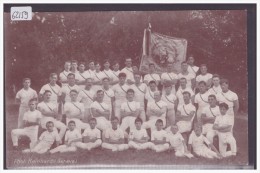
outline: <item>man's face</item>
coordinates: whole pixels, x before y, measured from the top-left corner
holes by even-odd
[[[97,121],[92,120],[89,122],[91,129],[94,129],[95,128],[97,123],[95,122]]]
[[[71,63],[65,63],[64,67],[66,71],[69,71],[71,67]]]
[[[79,70],[80,72],[84,72],[85,68],[85,65],[84,64],[80,64],[79,66]]]
[[[54,125],[51,123],[47,123],[46,127],[49,132],[52,132],[53,130]]]
[[[113,67],[114,71],[118,71],[119,69],[119,64],[117,63],[113,65]]]
[[[89,65],[89,69],[94,70],[95,68],[94,62],[90,62]]]
[[[137,130],[140,130],[142,125],[142,123],[140,122],[136,122],[135,125]]]
[[[136,66],[132,66],[133,72],[135,72],[133,73],[138,72],[138,67]]]
[[[155,66],[154,65],[150,65],[149,68],[150,73],[153,73],[155,70]]]
[[[72,71],[73,70],[77,70],[77,65],[78,67],[77,63],[72,63],[71,66]]]
[[[194,62],[194,58],[193,57],[189,57],[188,60],[188,64],[193,64]]]
[[[151,90],[154,90],[152,91],[156,90],[157,87],[155,83],[150,83],[152,84],[149,84]]]
[[[104,79],[103,82],[103,86],[109,86],[109,80],[108,79]]]
[[[141,76],[139,75],[134,75],[134,79],[136,83],[139,83],[141,79]]]
[[[168,64],[167,67],[167,71],[170,72],[173,70],[173,65],[172,64]]]
[[[155,92],[157,93],[154,93],[154,100],[157,102],[161,100],[161,96],[159,92]]]
[[[119,82],[122,84],[124,84],[126,79],[126,77],[119,77]]]
[[[118,121],[119,120],[115,119],[111,121],[112,127],[113,129],[117,129],[118,125]]]
[[[74,85],[75,83],[75,77],[72,75],[68,75],[67,79],[69,84]]]
[[[76,101],[77,99],[78,94],[75,92],[70,92],[70,94],[71,100]]]
[[[57,75],[54,75],[50,77],[50,82],[52,83],[56,83],[58,79]]]
[[[206,74],[207,72],[207,67],[206,66],[202,66],[201,65],[200,70],[202,74]]]
[[[99,71],[100,71],[100,67],[101,68],[99,64],[98,63],[95,67],[96,70]]]
[[[97,94],[97,99],[100,101],[102,101],[104,96],[104,92],[100,92],[98,93]]]
[[[189,94],[183,94],[183,99],[185,102],[189,102],[190,100],[190,98]]]
[[[215,77],[212,79],[213,85],[218,86],[220,83],[220,79],[217,77]]]
[[[71,130],[71,131],[75,129],[75,124],[73,123],[69,123],[68,126],[69,130]]]
[[[170,94],[172,90],[172,87],[170,86],[163,88],[165,89],[165,93]]]
[[[224,107],[219,107],[219,108],[221,115],[225,115],[227,111],[228,110]]]
[[[217,102],[215,98],[213,97],[208,97],[208,101],[210,105],[211,106],[215,106]]]
[[[187,63],[183,63],[181,66],[182,71],[187,71],[188,67],[188,64]]]
[[[199,86],[199,91],[202,93],[206,92],[207,87],[205,86],[207,85],[201,84]]]
[[[201,127],[197,127],[194,129],[196,136],[200,136],[202,132],[202,131]]]
[[[32,109],[32,111],[36,109],[36,101],[31,101],[33,102],[29,102],[29,107],[31,111]]]
[[[110,64],[111,63],[108,62],[104,63],[104,67],[107,68],[111,67],[110,66]]]
[[[186,87],[187,81],[185,79],[181,79],[180,82],[180,86],[185,87]]]
[[[128,92],[126,97],[127,97],[128,102],[129,101],[132,101],[134,97],[134,93],[132,92]]]
[[[178,126],[175,125],[171,127],[171,130],[173,134],[176,134],[178,131]]]
[[[160,131],[163,127],[163,123],[159,122],[155,122],[157,123],[155,125],[157,130]]]
[[[86,82],[86,87],[89,87],[89,89],[92,85],[92,80],[91,79],[87,79]]]
[[[127,67],[131,67],[132,65],[132,60],[130,59],[126,59],[125,64]]]
[[[45,101],[49,101],[51,97],[52,93],[48,92],[47,91],[44,95],[44,99]]]
[[[31,81],[29,80],[25,80],[23,83],[23,84],[25,88],[29,88],[31,84]]]
[[[225,83],[222,83],[221,86],[222,91],[227,91],[229,87],[229,85]]]

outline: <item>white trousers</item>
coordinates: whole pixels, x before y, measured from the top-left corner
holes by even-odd
[[[151,149],[157,152],[163,152],[169,149],[170,146],[169,143],[155,145],[154,143],[150,142],[148,143],[152,143],[149,145],[151,145]]]
[[[115,151],[120,151],[127,150],[129,148],[128,144],[114,144],[106,143],[102,143],[101,147],[102,145],[102,149],[103,148],[111,150],[114,152]]]
[[[150,149],[152,147],[152,143],[151,142],[139,143],[133,141],[129,141],[128,146],[129,144],[129,148],[133,148],[138,150],[145,149]]]
[[[31,129],[30,127],[26,127],[22,129],[13,129],[11,132],[11,136],[13,144],[13,146],[18,146],[18,140],[20,136],[26,136],[30,138],[30,148],[33,148],[36,143],[38,139],[38,125],[37,128]]]
[[[218,133],[219,141],[219,148],[220,154],[224,157],[233,156],[231,155],[236,155],[237,151],[237,147],[235,138],[234,138],[232,133],[228,132],[230,133]],[[230,151],[227,151],[227,144],[229,144],[231,149]]]
[[[101,146],[102,142],[101,139],[97,139],[95,142],[91,142],[87,143],[80,142],[76,143],[76,147],[83,149],[85,149],[90,150],[98,147]]]
[[[199,148],[195,149],[194,148],[194,152],[199,156],[206,158],[210,158],[210,159],[214,158],[218,158],[218,157],[217,153],[216,153],[210,149],[206,146],[205,145]]]
[[[213,140],[216,135],[217,135],[217,131],[215,130],[213,130],[213,124],[208,123],[208,124],[203,125],[202,130],[202,134],[205,135],[206,135],[207,139],[211,142],[209,143],[213,143]]]
[[[46,124],[48,121],[52,121],[54,123],[54,127],[58,129],[59,129],[59,135],[61,140],[65,134],[66,130],[67,130],[67,126],[63,123],[62,122],[57,120],[52,117],[43,117],[41,120],[41,127],[44,129],[46,129]]]
[[[18,123],[18,128],[23,128],[24,124],[23,126],[23,121],[24,113],[28,111],[29,109],[29,107],[27,106],[20,106],[19,108]]]
[[[178,157],[184,157],[185,155],[184,146],[182,145],[184,144],[180,145],[177,147],[173,147],[175,151],[175,156]]]
[[[120,127],[124,132],[129,126],[130,130],[130,131],[136,128],[135,125],[135,121],[136,117],[128,116],[129,117],[124,117],[122,120],[122,122]]]
[[[68,146],[66,145],[61,145],[51,150],[50,151],[51,154],[59,152],[61,153],[68,152],[75,152],[77,149],[76,145],[78,145],[76,144],[80,142],[72,142],[74,143],[70,143],[72,144]]]
[[[40,141],[34,148],[32,148],[30,152],[34,152],[40,154],[46,153],[51,147],[52,146],[48,143],[44,141]]]

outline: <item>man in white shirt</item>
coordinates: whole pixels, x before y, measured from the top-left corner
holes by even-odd
[[[105,79],[106,75],[101,71],[101,67],[99,63],[96,63],[95,65],[95,69],[96,69],[94,74],[93,81],[93,88],[95,91],[95,92],[102,89],[102,81],[104,77]]]
[[[166,72],[161,74],[161,81],[163,85],[166,83],[170,83],[172,86],[172,94],[175,94],[176,93],[175,88],[176,83],[177,85],[178,79],[178,75],[173,72],[173,65],[172,63],[168,63],[167,66],[167,70]],[[163,95],[165,91],[165,88],[163,88]]]
[[[111,112],[110,109],[109,105],[108,105],[103,101],[104,95],[104,91],[102,90],[98,90],[96,93],[96,101],[94,101],[91,105],[91,113],[93,118],[96,118],[97,122],[97,128],[103,131],[111,127],[111,125],[109,121],[110,113]]]
[[[44,94],[44,100],[37,105],[37,109],[41,112],[42,116],[41,123],[41,127],[44,129],[46,129],[46,123],[50,121],[54,123],[54,127],[58,129],[59,129],[59,134],[61,140],[65,134],[67,128],[66,125],[61,122],[61,118],[58,113],[58,109],[57,104],[54,103],[50,101],[51,95],[52,95],[51,91],[47,90],[46,90]]]
[[[200,122],[201,122],[201,115],[202,111],[205,107],[209,106],[208,99],[209,94],[207,90],[206,82],[202,81],[200,81],[198,85],[199,87],[199,93],[196,94],[194,98],[194,102],[198,108],[197,111],[197,121]]]
[[[84,113],[85,109],[83,103],[81,103],[77,100],[78,94],[79,93],[75,90],[71,90],[70,93],[71,102],[66,102],[64,105],[64,112],[66,115],[66,122],[68,126],[68,122],[73,121],[75,122],[76,127],[79,131],[83,129],[89,128],[89,124],[86,123],[81,120],[84,119]]]
[[[95,72],[95,62],[94,61],[90,61],[89,64],[89,70],[88,68],[87,72],[90,77],[90,78],[94,79],[95,74],[94,76]]]
[[[126,75],[126,82],[129,86],[130,85],[134,83],[133,71],[132,66],[132,60],[131,58],[127,58],[126,57],[125,62],[126,67],[121,70],[121,73],[125,73]]]
[[[82,119],[86,122],[88,122],[91,117],[91,111],[90,107],[91,105],[94,101],[95,95],[97,93],[93,90],[92,85],[92,80],[93,82],[92,78],[88,78],[87,80],[86,78],[86,82],[85,89],[81,90],[79,93],[78,97],[78,101],[84,104],[85,112],[84,119]]]
[[[79,69],[78,74],[77,72],[75,76],[76,82],[76,83],[80,88],[82,91],[85,87],[85,84],[87,79],[92,77],[91,74],[86,71],[85,70],[85,64],[84,62],[80,62],[78,68]]]
[[[78,68],[77,70],[78,66],[78,61],[76,60],[72,60],[71,63],[71,73],[75,74],[75,78],[78,74]]]
[[[193,120],[195,116],[196,109],[194,105],[191,102],[190,97],[191,99],[191,95],[189,92],[185,91],[183,94],[184,104],[180,105],[180,103],[177,108],[176,117],[176,123],[179,129],[179,132],[183,134],[181,135],[185,135],[184,137],[188,137],[183,133],[189,132],[188,133],[192,130],[192,128]]]
[[[141,83],[141,74],[139,73],[135,73],[134,76],[135,83],[130,86],[130,88],[134,90],[135,95],[134,100],[135,101],[140,103],[140,111],[141,109],[140,118],[144,121],[142,122],[146,121],[145,108],[145,94],[147,91],[147,85],[145,83]]]
[[[178,79],[185,78],[187,82],[187,87],[189,87],[193,89],[195,86],[195,78],[194,74],[189,72],[188,70],[188,66],[187,62],[182,62],[181,65],[181,73],[178,74]]]
[[[31,99],[28,104],[29,106],[29,110],[25,112],[23,118],[24,123],[24,128],[13,129],[11,132],[11,136],[13,144],[14,149],[18,149],[18,140],[20,136],[28,136],[30,139],[30,149],[32,149],[35,145],[37,141],[38,137],[38,130],[41,118],[42,118],[41,111],[40,113],[37,109],[36,111],[36,105],[37,101],[33,99]]]
[[[135,122],[136,118],[140,116],[140,111],[141,113],[140,107],[140,103],[133,100],[135,95],[134,90],[130,89],[127,90],[127,96],[126,94],[127,101],[123,103],[122,103],[120,112],[122,120],[122,122],[120,127],[125,133],[125,131],[129,126],[130,130],[130,131],[134,129],[135,129]]]
[[[97,122],[95,118],[91,118],[89,122],[90,126],[90,128],[89,129],[85,129],[82,135],[83,141],[84,142],[78,142],[76,145],[76,147],[83,149],[91,150],[100,146],[101,146],[102,141],[101,140],[101,134],[100,130],[96,128],[96,126]]]
[[[220,76],[218,74],[214,74],[212,78],[212,80],[213,86],[207,91],[211,94],[213,94],[217,96],[218,94],[218,93],[222,92],[222,90],[220,84]]]
[[[113,152],[127,150],[129,148],[128,144],[125,144],[124,141],[124,134],[123,130],[118,127],[118,125],[119,121],[117,117],[113,117],[111,121],[112,127],[107,129],[106,130],[104,134],[103,142],[101,146],[106,149],[112,150]]]
[[[233,115],[227,114],[227,112],[229,108],[227,104],[225,103],[220,103],[219,106],[220,112],[221,114],[215,120],[213,127],[214,130],[217,130],[219,139],[219,148],[220,154],[224,157],[235,156],[237,153],[237,146],[236,141],[233,135],[234,117]],[[227,144],[231,145],[230,146],[230,151],[227,151]]]
[[[70,61],[66,61],[64,67],[64,71],[59,74],[59,82],[61,83],[62,87],[66,85],[67,85],[67,77],[70,72],[71,74],[70,70],[71,66],[71,62]]]
[[[180,84],[180,85],[176,93],[177,101],[177,105],[181,105],[184,104],[183,96],[183,92],[187,91],[188,92],[191,94],[191,100],[195,99],[194,98],[194,94],[193,90],[189,87],[187,87],[187,82],[186,78],[182,78],[179,80]]]
[[[213,138],[217,135],[217,131],[213,130],[213,125],[215,121],[216,117],[220,115],[219,106],[218,108],[217,103],[216,96],[214,95],[209,95],[208,98],[209,105],[205,107],[202,111],[201,118],[203,126],[202,127],[202,134],[205,134],[208,140],[212,143],[213,143]]]
[[[156,91],[154,94],[154,101],[148,102],[147,107],[147,112],[148,121],[144,122],[142,127],[146,129],[151,128],[151,130],[152,130],[156,129],[155,124],[158,119],[161,119],[163,122],[164,127],[165,127],[166,121],[166,117],[167,103],[161,100],[161,93],[160,91]]]
[[[147,101],[147,103],[155,101],[154,100],[154,94],[157,90],[158,92],[157,86],[155,81],[150,81],[145,94],[145,98]]]
[[[110,120],[112,115],[114,102],[115,102],[115,95],[113,90],[111,89],[109,83],[110,85],[110,78],[106,77],[104,79],[103,77],[102,90],[104,91],[104,95],[103,102],[107,104],[109,107],[110,111],[110,115],[109,120]]]
[[[78,85],[76,85],[75,74],[71,73],[69,73],[67,78],[68,84],[64,86],[62,86],[61,91],[62,92],[61,99],[63,103],[65,102],[69,102],[71,101],[70,94],[71,90],[76,90],[78,93],[80,90],[80,89]]]
[[[217,98],[218,102],[220,103],[224,103],[228,104],[229,108],[227,112],[227,114],[233,115],[237,115],[239,108],[239,102],[237,94],[229,90],[229,81],[227,79],[223,79],[220,81],[221,89],[222,87],[222,92],[218,93]]]
[[[206,82],[207,88],[210,88],[212,84],[212,74],[207,72],[207,68],[206,64],[202,64],[200,67],[200,70],[201,74],[196,77],[196,86],[198,89],[199,82],[203,81]]]
[[[119,83],[119,76],[120,70],[119,69],[120,67],[118,62],[114,62],[112,74],[113,75],[112,79],[113,77],[113,80],[111,84],[113,86],[118,83]]]
[[[113,74],[111,69],[110,68],[110,62],[107,60],[105,60],[104,63],[104,68],[103,72],[105,77],[109,79],[110,84],[114,83],[113,82],[114,74]]]
[[[114,91],[115,96],[114,113],[115,117],[117,117],[120,121],[121,119],[120,111],[121,109],[121,104],[124,102],[126,102],[126,93],[129,88],[129,84],[128,86],[125,82],[126,78],[126,74],[124,73],[119,73],[119,83],[113,86],[112,90]]]
[[[43,100],[43,95],[46,90],[51,91],[52,94],[50,100],[52,102],[57,105],[60,100],[61,92],[61,87],[58,85],[56,83],[58,79],[58,77],[56,73],[51,73],[49,78],[50,82],[47,84],[43,85],[39,93],[39,100]]]
[[[194,75],[195,78],[197,74],[197,73],[199,69],[200,68],[194,65],[194,61],[195,61],[193,56],[189,56],[187,61],[188,67],[188,72]]]
[[[33,99],[37,99],[38,96],[37,95],[36,91],[31,88],[30,89],[31,83],[31,79],[29,78],[24,78],[23,81],[23,88],[17,92],[15,102],[19,104],[20,104],[19,110],[18,123],[18,128],[23,128],[23,117],[25,112],[29,110],[29,100]]]
[[[149,66],[149,74],[146,74],[144,77],[144,84],[145,82],[147,86],[148,85],[150,81],[155,81],[157,86],[159,85],[161,79],[159,74],[155,73],[155,65],[152,63],[150,63]]]

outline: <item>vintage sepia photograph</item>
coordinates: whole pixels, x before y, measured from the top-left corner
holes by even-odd
[[[224,5],[224,4],[148,5],[68,4],[4,4],[3,24],[4,30],[4,133],[5,169],[85,168],[121,168],[190,169],[255,169],[255,143],[255,93],[249,94],[251,84],[249,78],[254,78],[255,63],[254,43],[256,20],[256,4]],[[252,68],[248,68],[251,62]]]

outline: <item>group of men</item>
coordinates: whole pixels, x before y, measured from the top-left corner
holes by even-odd
[[[64,71],[59,74],[50,73],[49,83],[42,86],[39,94],[30,87],[31,81],[28,77],[23,80],[24,87],[16,94],[16,101],[20,103],[17,129],[13,129],[11,134],[14,148],[17,149],[20,136],[25,135],[30,138],[30,147],[22,152],[50,153],[75,151],[79,148],[90,150],[99,146],[114,151],[121,151],[129,148],[142,149],[151,149],[158,152],[174,149],[176,156],[186,156],[190,158],[194,155],[209,158],[219,158],[233,156],[237,153],[236,141],[233,135],[234,117],[237,113],[239,108],[238,95],[229,89],[229,83],[227,79],[220,79],[219,75],[213,75],[207,72],[207,67],[204,63],[200,67],[194,66],[194,59],[191,55],[187,61],[181,63],[181,73],[175,74],[172,63],[167,64],[166,72],[159,74],[155,72],[156,64],[149,64],[149,73],[144,75],[139,72],[137,67],[132,65],[131,57],[125,60],[125,68],[119,71],[119,63],[114,63],[111,71],[109,61],[104,62],[102,72],[100,63],[89,62],[89,69],[85,71],[85,63],[75,61],[65,62]],[[218,136],[218,151],[213,144],[214,136]],[[38,137],[39,127],[46,130]],[[56,140],[56,147],[52,146]],[[228,151],[226,145],[230,146]],[[61,88],[57,83],[61,83]]]

